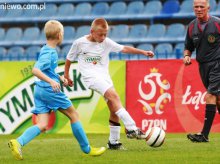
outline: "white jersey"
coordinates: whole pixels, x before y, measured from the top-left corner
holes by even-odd
[[[69,52],[68,51],[67,59],[71,61],[78,59],[78,64],[79,70],[84,77],[91,77],[103,75],[109,75],[108,66],[109,68],[109,53],[112,52],[118,52],[122,51],[123,47],[123,45],[121,45],[115,42],[108,38],[107,38],[102,42],[100,43],[96,42],[92,42],[87,39],[88,34],[74,41],[71,48]]]

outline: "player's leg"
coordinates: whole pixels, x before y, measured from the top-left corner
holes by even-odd
[[[32,111],[32,113],[37,114],[37,124],[29,128],[18,138],[17,139],[21,146],[23,146],[30,142],[33,139],[42,132],[43,132],[46,130],[47,126],[48,125],[50,108],[48,108],[46,104],[44,99],[48,100],[46,101],[50,100],[50,96],[51,97],[48,92],[45,88],[42,88],[36,85],[35,84],[34,93],[34,97],[35,107]],[[49,96],[44,96],[47,95]]]
[[[49,117],[49,113],[45,113],[41,114],[38,114],[37,117],[37,124],[27,129],[21,136],[17,138],[18,142],[22,145],[20,146],[24,146],[37,136],[42,132],[46,131],[46,129],[48,125]]]
[[[105,148],[103,152],[103,149],[90,149],[88,140],[81,125],[79,121],[78,114],[72,105],[72,103],[68,98],[63,92],[57,92],[55,95],[51,88],[49,89],[44,89],[48,96],[47,97],[43,96],[42,95],[44,103],[46,103],[49,108],[55,110],[55,111],[58,110],[68,117],[70,119],[71,125],[72,130],[74,135],[79,143],[81,148],[84,151],[82,152],[88,153],[92,155],[98,155],[102,154],[105,150]],[[95,153],[94,152],[94,150],[96,150]],[[94,154],[92,154],[93,152]]]
[[[208,136],[211,129],[212,125],[216,112],[216,96],[211,94],[207,94],[206,97],[206,106],[205,115],[204,124],[201,134],[203,134],[205,137],[206,138],[208,139]]]
[[[124,149],[121,142],[120,141],[120,131],[121,127],[119,122],[119,118],[115,113],[110,111],[109,125],[110,131],[109,140],[107,144],[108,149],[116,149],[114,150],[120,149]],[[107,103],[109,108],[111,108],[108,103]]]
[[[125,125],[126,129],[129,130],[133,130],[137,129],[136,125],[134,121],[129,114],[122,105],[119,97],[117,93],[113,87],[111,87],[105,92],[104,97],[109,101],[107,102],[110,112],[112,113],[111,116],[113,118],[114,118],[114,114],[120,118]]]
[[[38,117],[38,123],[36,125],[32,126],[25,130],[23,134],[16,139],[10,140],[10,142],[8,143],[13,155],[17,160],[21,160],[23,159],[21,147],[25,146],[28,143],[32,140],[37,136],[39,135],[41,131],[45,131],[47,127],[49,118],[49,114],[47,113],[43,114],[38,114],[37,119]]]
[[[120,99],[113,86],[113,83],[109,75],[98,75],[97,76],[90,79],[86,78],[83,78],[85,83],[87,87],[101,94],[105,99],[109,108],[110,112],[110,120],[109,118],[110,126],[110,133],[109,140],[108,145],[107,143],[108,148],[117,149],[121,149],[122,145],[119,140],[120,138],[120,128],[119,119],[123,119],[122,120],[126,128],[130,130],[129,132],[132,132],[132,137],[134,133],[136,138],[136,136],[137,136],[145,138],[145,135],[136,135],[138,134],[142,134],[138,128],[137,128],[135,123],[128,113],[123,107],[121,103]],[[129,133],[127,136],[131,136]]]
[[[97,156],[103,154],[105,152],[105,148],[104,147],[98,148],[94,148],[90,146],[88,139],[80,122],[79,123],[79,118],[78,114],[74,108],[75,107],[71,106],[66,109],[65,110],[61,109],[58,110],[65,115],[70,119],[71,127],[73,134],[76,138],[80,146],[81,150],[85,153],[93,156]]]
[[[146,135],[139,130],[141,129],[138,129],[135,122],[127,111],[122,105],[119,97],[117,93],[113,87],[112,87],[108,89],[107,90],[104,94],[105,99],[107,99],[108,106],[111,113],[115,113],[111,116],[117,115],[119,119],[121,119],[124,124],[127,131],[127,136],[128,138],[132,138],[145,139]]]
[[[203,127],[203,128],[200,134],[188,134],[187,136],[191,141],[196,142],[207,142],[209,141],[208,138],[216,112],[216,108],[217,96],[215,95],[220,95],[220,90],[219,92],[220,85],[219,80],[220,82],[220,66],[218,61],[212,61],[214,62],[206,63],[202,64],[199,66],[200,76],[204,85],[206,88],[208,93],[207,94],[205,98],[206,101],[205,116]]]
[[[205,117],[202,131],[200,132],[202,133],[196,134],[188,134],[187,137],[189,139],[193,142],[209,142],[208,138],[212,125],[216,112],[216,103],[215,105],[216,100],[216,96],[208,93],[206,96],[206,102]]]
[[[107,144],[107,147],[110,149],[121,149],[123,148],[121,143],[120,142],[120,125],[118,116],[113,112],[110,110],[109,126],[110,130],[109,140]],[[113,83],[109,75],[103,74],[105,75],[97,75],[96,77],[88,78],[83,77],[83,79],[87,87],[99,93],[104,97],[104,93],[105,93],[107,89],[113,86]],[[114,105],[116,104],[108,103],[108,100],[106,99],[107,104],[109,109],[114,109],[116,108]],[[112,107],[113,105],[115,107]]]

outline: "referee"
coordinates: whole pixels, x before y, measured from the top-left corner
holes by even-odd
[[[185,44],[184,57],[183,61],[186,66],[191,64],[191,55],[194,50],[196,50],[196,59],[199,65],[199,71],[201,79],[204,85],[207,90],[207,94],[205,99],[206,101],[205,116],[203,128],[201,133],[195,134],[188,134],[187,138],[193,142],[209,142],[208,136],[216,113],[216,105],[220,112],[220,19],[216,17],[209,15],[209,11],[210,7],[209,0],[194,0],[193,5],[194,11],[196,18],[188,25],[187,36],[186,34]]]

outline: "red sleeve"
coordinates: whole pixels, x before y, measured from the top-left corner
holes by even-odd
[[[217,29],[219,34],[220,34],[220,24],[219,24],[216,22],[214,22],[215,25]]]

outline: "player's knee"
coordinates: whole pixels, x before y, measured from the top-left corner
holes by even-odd
[[[120,101],[120,98],[117,93],[113,93],[108,99],[108,101],[114,101],[112,102],[119,101]]]
[[[216,96],[211,94],[207,94],[206,97],[206,104],[212,104],[216,102]]]
[[[69,118],[71,122],[75,122],[79,120],[79,116],[77,112],[75,111],[76,112],[72,112],[69,116]]]
[[[45,132],[48,126],[48,123],[38,123],[38,126],[41,131],[41,132]]]

